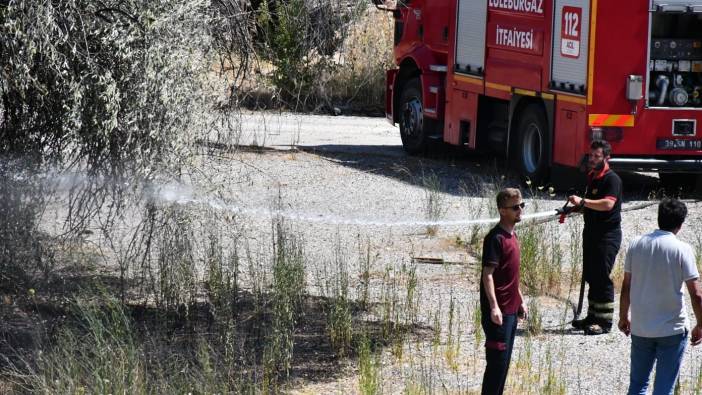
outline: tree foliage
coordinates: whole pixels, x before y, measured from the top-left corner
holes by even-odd
[[[209,47],[204,8],[207,2],[178,0],[162,1],[111,1],[63,0],[59,1],[10,1],[4,6],[0,19],[0,33],[3,38],[0,45],[0,91],[4,116],[0,125],[0,151],[5,156],[31,157],[36,163],[45,165],[68,164],[84,167],[99,175],[112,176],[130,170],[135,174],[149,173],[155,166],[171,159],[167,153],[178,149],[180,132],[198,113],[201,95],[202,57]]]
[[[342,44],[348,30],[349,24],[365,6],[364,1],[308,0],[269,0],[260,2],[256,23],[258,33],[257,48],[263,59],[271,63],[274,67],[271,77],[273,83],[280,91],[282,100],[291,108],[302,109],[309,107],[306,102],[324,82],[323,77],[331,72],[336,65],[334,57]]]
[[[47,194],[47,177],[35,177],[57,171],[81,174],[70,190],[67,219],[68,233],[79,232],[107,203],[111,212],[118,212],[124,194],[134,190],[139,183],[167,174],[177,173],[190,142],[200,133],[206,133],[204,119],[216,100],[209,76],[216,55],[210,31],[215,15],[208,0],[104,0],[5,0],[0,3],[0,176],[5,182],[1,190],[0,212],[13,221],[2,221],[0,232],[6,245],[0,248],[0,271],[7,272],[7,266],[21,264],[7,251],[15,251],[35,230],[40,209],[20,202],[41,202]]]
[[[39,227],[41,216],[58,182],[71,175],[68,202],[62,207],[67,237],[76,236],[99,218],[101,230],[107,234],[115,216],[123,214],[129,198],[140,199],[140,188],[157,178],[178,177],[190,155],[194,140],[233,134],[226,114],[212,110],[223,109],[226,98],[235,103],[247,84],[252,62],[262,60],[281,99],[286,107],[300,111],[329,106],[329,79],[338,64],[338,53],[353,20],[368,4],[361,0],[106,0],[0,0],[0,217],[0,285],[24,283],[38,272],[47,273],[50,261]]]

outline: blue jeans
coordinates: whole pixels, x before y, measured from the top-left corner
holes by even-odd
[[[684,352],[687,343],[688,333],[686,329],[685,333],[666,337],[649,338],[632,335],[631,352],[631,365],[629,395],[646,394],[649,381],[649,377],[655,361],[656,371],[653,395],[667,395],[672,394],[679,371]]]

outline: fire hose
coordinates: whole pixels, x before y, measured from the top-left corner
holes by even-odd
[[[566,202],[561,208],[557,208],[556,212],[559,217],[559,223],[561,224],[565,223],[566,218],[571,214],[575,212],[580,212],[584,206],[585,199],[583,198],[580,205],[571,205],[568,197],[572,195],[577,195],[577,191],[570,189],[566,194]],[[582,311],[583,303],[584,299],[585,281],[584,275],[581,274],[581,281],[580,285],[579,296],[577,306],[573,306],[573,312],[574,316],[573,321],[578,319]]]

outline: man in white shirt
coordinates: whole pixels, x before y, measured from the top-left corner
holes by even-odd
[[[658,230],[635,239],[630,245],[626,257],[620,304],[619,329],[627,336],[631,333],[631,365],[629,394],[646,394],[651,371],[656,361],[656,371],[653,395],[672,394],[679,371],[688,336],[687,314],[683,300],[683,283],[687,285],[697,322],[691,333],[691,342],[694,347],[702,342],[702,294],[694,251],[691,246],[676,237],[687,215],[687,209],[684,203],[675,199],[663,199],[658,208]]]

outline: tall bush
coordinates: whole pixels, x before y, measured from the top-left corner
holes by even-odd
[[[108,216],[120,213],[125,198],[145,182],[167,174],[177,174],[190,144],[205,119],[205,111],[214,104],[215,97],[208,78],[214,55],[210,36],[211,4],[206,0],[110,0],[97,2],[86,0],[0,1],[0,162],[0,212],[11,221],[0,221],[0,234],[6,244],[0,248],[0,273],[19,273],[12,278],[22,278],[31,262],[34,267],[46,258],[37,254],[18,260],[16,247],[37,239],[35,221],[42,210],[41,203],[56,178],[45,175],[68,171],[81,175],[71,178],[66,218],[67,234],[79,234],[97,215]],[[1,278],[6,286],[9,276]],[[34,246],[24,246],[38,252]]]
[[[357,16],[365,3],[361,1],[347,1],[341,2],[329,0],[314,1],[308,0],[269,0],[260,2],[257,19],[257,25],[260,32],[258,43],[259,52],[264,59],[272,64],[274,68],[271,74],[272,83],[279,89],[282,100],[291,108],[298,110],[313,108],[318,105],[320,85],[325,83],[324,79],[337,66],[334,57],[342,44],[350,23]]]

